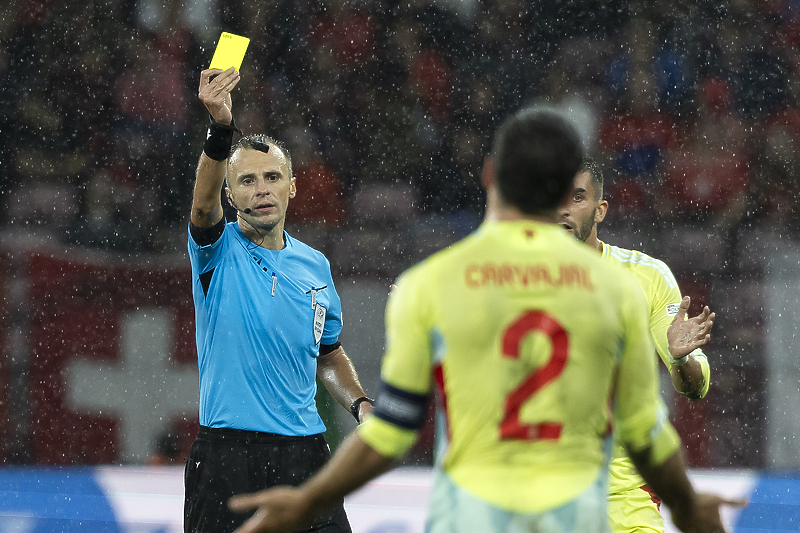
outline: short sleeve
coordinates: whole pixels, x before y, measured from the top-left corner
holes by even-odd
[[[212,243],[204,246],[196,243],[192,235],[191,226],[189,226],[188,251],[190,259],[193,269],[197,275],[207,272],[215,268],[219,263],[224,255],[228,240],[225,235],[229,230],[226,224],[222,236]]]
[[[432,359],[430,334],[432,327],[431,300],[427,296],[423,278],[418,270],[413,269],[399,279],[389,298],[386,311],[386,347],[382,365],[381,377],[384,387],[418,396],[429,394],[431,385]],[[399,457],[415,442],[418,432],[392,423],[377,416],[372,416],[359,429],[360,437],[374,449],[386,456]],[[380,394],[377,401],[378,406],[383,405]]]
[[[680,289],[671,271],[667,265],[659,261],[660,267],[659,272],[652,285],[653,292],[650,319],[650,328],[652,337],[659,355],[666,367],[671,373],[674,360],[669,351],[667,332],[678,312],[682,296]],[[707,359],[704,355],[695,356],[700,365],[703,378],[703,385],[698,392],[698,398],[704,398],[709,389],[710,379],[710,369]]]
[[[323,332],[320,343],[331,345],[337,342],[343,328],[342,310],[340,298],[334,284],[331,273],[330,264],[325,258],[325,267],[328,280],[326,290],[329,290],[329,299]]]
[[[398,280],[396,288],[389,297],[386,313],[386,347],[381,372],[382,381],[396,388],[417,394],[428,394],[431,384],[432,361],[431,334],[433,327],[433,319],[431,294],[428,288],[420,267],[410,271]]]
[[[650,330],[657,352],[667,368],[671,369],[673,359],[670,354],[667,338],[667,332],[678,311],[682,296],[676,280],[667,265],[660,261],[658,271],[655,276],[651,287],[652,293],[650,315]]]

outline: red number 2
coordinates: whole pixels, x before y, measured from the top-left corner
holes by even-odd
[[[505,331],[502,341],[502,354],[507,357],[518,359],[521,343],[528,333],[537,331],[549,336],[552,344],[552,353],[548,362],[528,375],[518,388],[511,392],[507,398],[504,418],[500,425],[500,440],[511,439],[533,440],[542,439],[559,439],[563,424],[555,422],[544,422],[537,424],[521,424],[519,418],[520,407],[542,387],[559,376],[565,367],[568,356],[568,336],[562,326],[552,317],[541,311],[527,311],[515,320]]]

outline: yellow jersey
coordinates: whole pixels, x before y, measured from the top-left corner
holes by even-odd
[[[660,465],[680,444],[660,397],[642,290],[630,274],[598,257],[595,251],[578,242],[558,226],[530,221],[484,222],[475,233],[403,273],[390,297],[386,313],[386,351],[382,365],[382,387],[373,416],[357,429],[363,441],[387,457],[399,457],[414,443],[425,399],[436,383],[446,417],[446,443],[438,449],[437,463],[458,486],[497,507],[516,512],[540,512],[565,504],[586,489],[598,476],[607,460],[603,448],[612,418],[616,437],[636,451],[650,448],[650,462]]]
[[[668,266],[663,262],[638,251],[620,248],[600,241],[602,246],[602,259],[621,266],[633,275],[644,291],[647,304],[646,315],[648,319],[650,334],[658,354],[668,370],[672,369],[672,358],[668,350],[667,331],[678,311],[682,296],[674,276]],[[616,445],[610,471],[609,490],[613,494],[640,487],[645,484],[626,454],[622,446]],[[710,369],[705,356],[696,356],[701,365],[703,377],[703,385],[700,397],[706,396],[710,381]]]

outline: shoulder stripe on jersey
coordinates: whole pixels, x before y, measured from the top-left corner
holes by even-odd
[[[668,284],[670,288],[677,287],[677,283],[671,271],[665,263],[640,252],[620,248],[612,245],[608,245],[609,249],[609,255],[621,262],[625,263],[638,264],[655,269],[665,280]]]

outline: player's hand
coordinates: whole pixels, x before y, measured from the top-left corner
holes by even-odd
[[[670,509],[675,526],[685,533],[726,533],[720,517],[720,506],[725,505],[739,507],[745,506],[748,502],[739,499],[733,500],[714,495],[697,492],[693,509],[683,511]]]
[[[231,125],[232,119],[232,102],[230,93],[240,80],[240,74],[232,67],[227,70],[212,69],[202,70],[201,75],[198,96],[209,112],[213,120],[221,124]]]
[[[295,487],[276,487],[255,493],[238,495],[231,498],[228,503],[229,507],[233,512],[240,513],[256,510],[255,514],[242,525],[233,532],[236,533],[274,533],[291,532],[313,521],[310,504],[301,490]]]
[[[667,336],[670,354],[676,360],[689,354],[694,350],[710,342],[710,332],[713,326],[715,316],[706,305],[701,313],[694,318],[685,319],[692,299],[686,295],[681,301],[678,312],[668,329]]]

